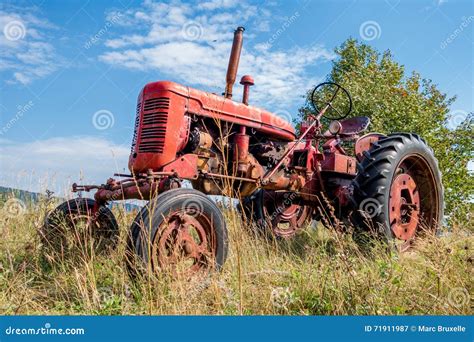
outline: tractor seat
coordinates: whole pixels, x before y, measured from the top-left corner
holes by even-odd
[[[346,119],[339,121],[341,127],[337,135],[343,136],[347,136],[356,135],[366,130],[370,123],[370,119],[367,117],[354,117]],[[324,136],[334,136],[328,129],[324,134]]]

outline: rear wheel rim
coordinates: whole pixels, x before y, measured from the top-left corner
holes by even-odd
[[[421,232],[422,228],[433,230],[439,223],[440,212],[439,207],[439,197],[437,185],[431,168],[427,161],[419,155],[413,154],[406,157],[399,163],[390,188],[389,209],[389,222],[391,231],[395,238],[401,242],[400,249],[407,249],[416,236]]]
[[[295,205],[291,205],[275,217],[272,221],[273,232],[278,236],[285,238],[293,237],[297,232],[303,228],[305,222],[308,215],[308,208],[304,206]]]
[[[265,193],[263,202],[264,210],[264,214],[266,218],[267,224],[271,227],[272,233],[276,236],[287,239],[292,237],[297,234],[300,230],[304,228],[304,224],[310,215],[310,208],[306,206],[302,206],[297,204],[293,204],[293,201],[288,194],[271,193]]]
[[[403,173],[398,175],[397,175],[392,184],[390,198],[390,219],[391,229],[397,238],[405,241],[411,239],[415,234],[416,228],[418,224],[420,211],[420,198],[416,183],[412,177],[409,174]]]

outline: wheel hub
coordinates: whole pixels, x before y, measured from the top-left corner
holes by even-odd
[[[194,244],[188,241],[185,241],[184,246],[184,250],[187,256],[192,255],[194,251],[193,245]]]
[[[389,208],[390,212],[390,220],[391,228],[395,236],[399,239],[407,241],[414,237],[419,220],[420,208],[420,197],[416,182],[408,173],[403,173],[396,176],[391,185]]]
[[[304,227],[304,224],[310,215],[310,210],[307,206],[303,206],[293,203],[292,197],[288,197],[288,194],[278,194],[267,192],[264,196],[264,208],[265,216],[269,219],[268,222],[274,235],[283,238],[291,238]]]
[[[170,270],[175,273],[192,274],[196,272],[201,268],[206,266],[209,262],[212,254],[212,247],[208,240],[208,233],[206,229],[207,226],[191,215],[179,213],[170,215],[162,234],[157,242],[156,252],[160,268]]]

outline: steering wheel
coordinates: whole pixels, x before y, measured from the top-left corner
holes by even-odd
[[[310,100],[313,107],[317,113],[327,106],[328,106],[324,116],[331,120],[340,120],[346,118],[352,110],[352,100],[348,91],[339,84],[332,82],[324,82],[316,86],[312,92]],[[344,95],[337,97],[338,94]]]

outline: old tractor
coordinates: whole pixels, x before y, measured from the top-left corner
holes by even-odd
[[[73,185],[73,192],[95,191],[94,199],[79,197],[62,204],[47,216],[42,234],[45,243],[67,253],[69,240],[64,236],[80,224],[94,240],[94,249],[114,248],[118,240],[118,224],[107,204],[112,201],[131,199],[147,200],[148,204],[141,209],[130,227],[127,246],[128,254],[156,272],[178,269],[190,273],[220,269],[224,263],[228,249],[226,222],[220,207],[207,195],[224,195],[240,200],[239,208],[246,224],[264,235],[282,239],[292,238],[312,220],[319,220],[328,227],[340,222],[352,224],[357,231],[369,232],[405,249],[423,232],[437,230],[443,218],[443,191],[437,162],[432,151],[421,137],[411,133],[398,133],[387,135],[375,133],[362,134],[371,121],[365,117],[348,117],[352,107],[351,96],[342,86],[329,82],[317,85],[310,98],[314,111],[300,124],[297,132],[289,122],[270,112],[249,104],[250,88],[255,83],[250,75],[242,76],[243,94],[241,103],[233,100],[233,88],[236,78],[242,45],[244,28],[238,27],[235,31],[228,67],[225,91],[221,96],[168,81],[149,82],[138,95],[135,124],[128,166],[130,174],[115,174],[120,180],[111,178],[101,185]],[[184,180],[193,187],[182,187]]]

